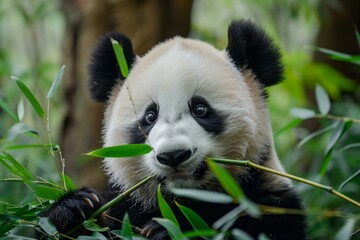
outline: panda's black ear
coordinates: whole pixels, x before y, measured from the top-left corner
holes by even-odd
[[[91,54],[90,59],[89,66],[88,64],[89,79],[88,83],[90,92],[93,99],[100,102],[104,102],[108,100],[110,96],[112,88],[118,83],[121,83],[125,78],[121,73],[119,68],[115,54],[111,42],[111,38],[117,40],[122,46],[127,63],[130,70],[136,58],[136,57],[133,51],[131,42],[124,34],[113,32],[111,32],[101,37]]]
[[[249,21],[236,21],[231,23],[228,29],[228,45],[226,50],[236,66],[242,68],[250,69],[256,76],[258,81],[265,87],[273,85],[279,82],[283,79],[283,71],[284,69],[281,60],[281,55],[277,46],[275,46],[271,38],[266,34],[264,30],[257,25]]]

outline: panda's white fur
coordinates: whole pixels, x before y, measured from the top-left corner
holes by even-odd
[[[245,70],[241,71],[234,66],[226,51],[220,51],[208,44],[200,41],[177,37],[158,45],[142,58],[137,58],[135,63],[128,77],[120,88],[114,89],[105,114],[104,141],[104,146],[114,146],[128,143],[129,131],[133,126],[142,117],[147,106],[153,102],[157,103],[159,110],[158,119],[146,139],[146,143],[152,146],[153,151],[145,156],[123,159],[108,158],[104,160],[105,169],[110,176],[110,182],[125,189],[131,187],[147,176],[166,177],[166,187],[207,188],[215,183],[212,173],[208,172],[201,180],[195,179],[192,174],[207,157],[223,157],[233,159],[247,159],[256,162],[264,146],[271,148],[271,158],[266,162],[267,166],[283,172],[283,169],[277,158],[273,145],[271,128],[266,104],[261,94],[261,89],[251,73]],[[194,119],[190,113],[188,103],[193,95],[198,95],[204,97],[214,109],[218,109],[227,115],[225,122],[225,131],[218,136],[214,136],[204,130]],[[157,161],[156,154],[177,150],[186,148],[191,150],[194,154],[177,168],[177,172],[172,168]],[[156,182],[136,194],[145,205],[156,205],[156,188],[158,183]],[[235,177],[246,177],[247,169],[241,167],[227,166]]]

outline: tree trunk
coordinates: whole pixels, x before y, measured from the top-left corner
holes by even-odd
[[[322,24],[318,36],[316,46],[317,46],[353,55],[359,55],[359,48],[355,34],[355,25],[359,30],[360,26],[360,0],[343,0],[338,2],[323,0],[320,9],[321,22]],[[333,60],[323,53],[315,53],[315,61],[324,62],[330,65],[346,76],[360,82],[358,66],[348,63]]]
[[[98,38],[104,33],[110,31],[119,31],[128,36],[132,41],[135,52],[139,55],[146,53],[152,46],[165,39],[175,35],[186,36],[189,32],[192,0],[97,0],[93,1],[83,0],[63,0],[62,5],[66,20],[65,58],[66,70],[64,78],[65,104],[65,113],[62,130],[61,143],[61,148],[66,161],[66,171],[76,182],[78,186],[85,185],[101,189],[104,185],[105,177],[101,169],[101,159],[91,159],[80,156],[82,154],[101,147],[101,127],[103,115],[103,104],[97,103],[90,99],[87,87],[87,65],[90,51]],[[87,159],[86,163],[80,161]]]

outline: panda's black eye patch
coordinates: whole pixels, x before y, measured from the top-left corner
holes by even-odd
[[[154,102],[147,106],[147,107],[144,112],[145,112],[140,121],[141,122],[135,122],[129,131],[130,132],[129,141],[132,143],[145,143],[146,139],[146,136],[148,136],[156,121],[158,117],[159,110],[158,105]]]
[[[210,133],[217,135],[223,132],[225,128],[225,123],[226,115],[219,111],[211,107],[211,106],[206,99],[200,96],[194,96],[190,99],[189,104],[189,109],[191,114],[195,120],[200,126],[204,128],[204,130]]]

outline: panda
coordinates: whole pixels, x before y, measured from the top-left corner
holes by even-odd
[[[157,189],[160,183],[162,192],[177,214],[177,208],[173,206],[175,200],[195,211],[210,225],[234,208],[236,204],[219,204],[202,202],[178,197],[171,194],[171,188],[191,188],[214,191],[223,191],[219,183],[210,170],[205,160],[210,157],[219,157],[231,159],[246,159],[258,164],[284,172],[275,150],[267,105],[267,95],[266,88],[283,80],[283,67],[279,50],[262,28],[248,20],[233,21],[228,28],[228,44],[225,50],[219,51],[209,44],[198,40],[175,37],[157,45],[142,57],[136,56],[133,51],[131,41],[121,33],[109,33],[101,38],[92,53],[89,65],[89,87],[92,98],[97,101],[106,103],[103,131],[104,147],[135,143],[147,143],[153,148],[152,152],[140,157],[131,157],[123,159],[104,158],[104,167],[112,190],[102,194],[86,187],[69,193],[62,197],[43,214],[50,219],[61,233],[65,233],[79,224],[101,206],[121,192],[133,186],[148,176],[154,176],[149,183],[137,190],[123,202],[112,208],[98,220],[101,225],[116,229],[121,229],[121,222],[113,219],[123,219],[124,213],[128,213],[132,224],[140,235],[152,239],[169,239],[167,231],[152,219],[161,216],[157,203]],[[244,167],[223,165],[239,184],[248,198],[258,204],[290,209],[304,210],[303,204],[289,179],[265,172]],[[306,239],[306,224],[304,215],[286,214],[275,215],[265,214],[258,219],[245,215],[238,218],[232,227],[243,230],[255,239],[263,232],[271,239]],[[111,43],[111,37],[121,43],[130,72],[126,79],[121,73]],[[192,229],[186,219],[180,213],[176,215],[183,230]],[[83,234],[85,230],[81,228],[75,235]]]

